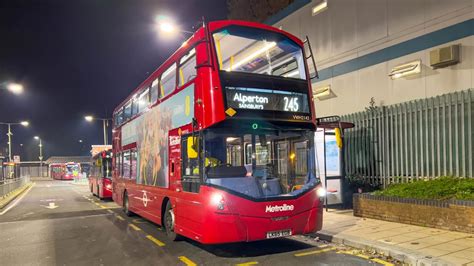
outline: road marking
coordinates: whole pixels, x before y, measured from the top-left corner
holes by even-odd
[[[95,205],[100,206],[100,204],[99,203],[95,203]]]
[[[142,231],[140,230],[142,229],[137,226],[133,224],[130,224],[128,225],[136,231]]]
[[[23,195],[22,195],[18,198],[4,210],[1,213],[0,211],[0,216],[4,214],[10,210],[12,208],[18,204],[28,193],[33,187],[36,183],[33,183],[27,190],[23,192]]]
[[[151,235],[148,235],[145,237],[157,245],[161,247],[165,246],[165,244]]]
[[[341,250],[336,253],[343,254],[345,254],[355,256],[368,260],[378,263],[385,266],[393,266],[395,265],[391,263],[378,258],[372,258],[366,255],[358,253],[357,251],[347,251]]]
[[[310,255],[322,253],[330,251],[337,249],[333,247],[331,248],[329,248],[318,250],[306,252],[293,254],[297,257]]]
[[[102,205],[98,205],[101,207],[99,208],[106,209],[107,209],[107,207]]]
[[[54,209],[59,207],[59,205],[56,205],[55,202],[50,202],[48,206],[40,205],[42,206],[49,209]]]
[[[395,265],[391,263],[383,260],[382,259],[374,258],[370,260],[377,263],[378,263],[385,266],[393,266]]]
[[[251,261],[253,262],[248,262],[244,263],[236,264],[236,266],[246,266],[255,265],[259,263],[255,261]]]
[[[116,215],[116,219],[117,218],[120,220],[124,221],[125,220],[122,216],[118,215]]]
[[[107,210],[108,212],[112,214],[114,213],[112,210],[108,209]]]
[[[192,261],[188,258],[184,256],[179,256],[178,258],[184,263],[188,266],[197,266],[197,264]]]
[[[141,219],[133,219],[132,222],[138,224],[142,224],[147,223],[147,222]]]

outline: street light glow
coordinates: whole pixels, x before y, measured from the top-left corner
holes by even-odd
[[[22,85],[17,83],[11,83],[7,85],[7,89],[11,92],[15,94],[20,94],[22,93],[24,89]]]
[[[167,33],[172,33],[176,31],[176,26],[169,22],[160,22],[159,25],[159,29],[164,32]]]
[[[94,120],[94,117],[89,115],[84,117],[86,121],[91,122]]]
[[[34,139],[39,140],[40,139],[39,136],[34,136]]]
[[[27,121],[22,121],[19,123],[23,126],[28,127],[29,126],[29,122]]]

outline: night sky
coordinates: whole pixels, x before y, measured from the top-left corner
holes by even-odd
[[[45,159],[54,155],[88,155],[91,144],[103,144],[102,124],[99,120],[91,124],[84,120],[84,115],[92,114],[98,117],[111,117],[112,110],[139,84],[179,47],[186,36],[164,37],[156,30],[155,19],[159,14],[173,18],[183,29],[190,30],[203,15],[208,20],[226,19],[227,13],[226,0],[145,1],[141,0],[29,0],[0,0],[0,83],[12,81],[24,84],[25,92],[19,96],[2,89],[0,93],[0,122],[14,122],[22,120],[30,120],[30,127],[17,126],[13,128],[13,154],[20,154],[23,160],[38,160],[38,144],[32,137],[36,135],[42,136]],[[7,146],[6,126],[0,126],[0,149],[4,150]]]

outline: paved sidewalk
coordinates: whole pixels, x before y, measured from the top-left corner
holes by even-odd
[[[364,218],[354,217],[351,210],[340,211],[334,210],[329,210],[329,212],[324,212],[323,230],[316,234],[320,239],[343,244],[357,248],[373,250],[411,265],[474,265],[474,235],[470,234],[404,224]]]

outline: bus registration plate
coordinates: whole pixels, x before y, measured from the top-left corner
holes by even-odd
[[[291,236],[291,230],[287,229],[289,230],[285,230],[277,231],[267,232],[266,237],[267,239],[274,238],[282,237]]]

